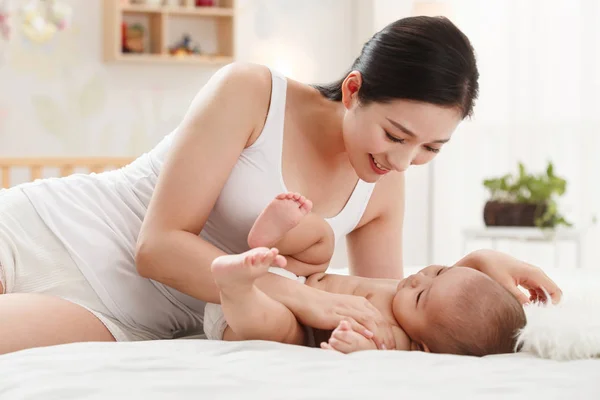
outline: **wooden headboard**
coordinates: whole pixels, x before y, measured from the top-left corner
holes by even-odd
[[[57,168],[59,171],[59,176],[62,177],[72,174],[76,168],[82,168],[91,172],[101,172],[112,169],[117,169],[130,163],[134,159],[127,157],[0,157],[0,165],[2,184],[1,188],[9,188],[11,185],[11,170],[19,168],[25,168],[29,170],[30,178],[30,182],[43,177],[43,170],[46,168]]]

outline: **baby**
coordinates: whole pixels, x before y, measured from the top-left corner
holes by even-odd
[[[302,327],[289,309],[264,293],[253,284],[256,279],[269,272],[280,273],[323,291],[366,297],[392,325],[396,344],[396,350],[419,350],[429,352],[479,356],[513,352],[516,346],[516,334],[526,323],[523,307],[506,289],[481,272],[465,267],[430,266],[402,280],[377,279],[325,274],[334,247],[333,234],[326,221],[311,212],[312,202],[297,194],[288,193],[277,196],[259,216],[249,234],[248,243],[253,249],[243,254],[218,257],[212,264],[213,277],[220,289],[221,306],[208,304],[205,313],[205,332],[209,339],[238,340],[266,340],[292,344],[313,346],[319,343],[321,347],[347,353],[360,350],[376,349],[374,342],[354,330],[344,321],[332,332],[323,332]],[[308,275],[306,279],[295,275]]]

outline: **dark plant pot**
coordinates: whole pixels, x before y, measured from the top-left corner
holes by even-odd
[[[486,226],[512,226],[531,227],[535,226],[535,220],[544,214],[546,209],[546,204],[540,204],[513,203],[493,201],[489,201],[485,204],[484,211],[484,221]]]

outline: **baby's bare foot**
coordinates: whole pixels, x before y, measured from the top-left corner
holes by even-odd
[[[284,193],[277,196],[263,211],[259,216],[253,226],[248,236],[248,243],[251,248],[262,247],[271,247],[284,236],[285,233],[297,226],[304,216],[308,214],[312,208],[312,202],[304,197],[296,193]]]
[[[257,248],[238,255],[228,255],[219,257],[213,261],[211,268],[213,276],[217,285],[222,292],[227,292],[238,291],[245,288],[251,288],[255,280],[265,274],[270,266],[274,266],[285,267],[287,262],[283,256],[279,255],[277,249]]]

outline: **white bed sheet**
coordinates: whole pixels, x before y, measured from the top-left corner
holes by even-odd
[[[583,360],[567,362],[549,361],[522,354],[477,358],[409,352],[360,352],[348,356],[319,350],[265,342],[243,342],[235,343],[194,340],[108,344],[95,343],[79,344],[25,351],[0,357],[0,399],[212,399],[240,399],[244,398],[292,400],[297,399],[446,399],[600,399],[600,360]]]
[[[363,400],[396,398],[425,399],[566,399],[600,399],[600,359],[560,362],[541,359],[525,354],[516,354],[479,358],[411,352],[371,351],[347,356],[317,349],[263,342],[234,343],[200,340],[174,340],[172,341],[132,343],[86,343],[36,349],[0,356],[0,399],[61,399],[239,399],[243,398],[272,399],[359,399]],[[565,288],[600,287],[600,274],[581,271],[555,271],[547,272]]]

